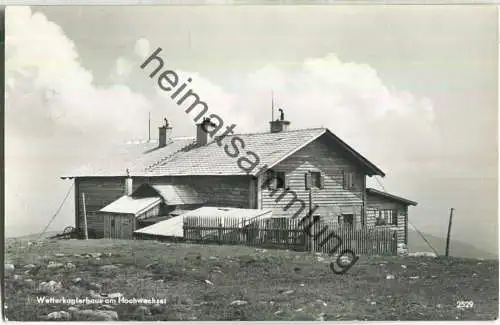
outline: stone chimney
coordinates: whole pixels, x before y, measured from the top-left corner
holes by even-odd
[[[172,128],[169,124],[167,119],[165,117],[164,121],[164,125],[160,127],[159,128],[159,139],[158,146],[161,148],[166,146],[169,140]]]
[[[204,119],[201,123],[197,124],[197,130],[196,141],[197,145],[202,146],[206,145],[208,142],[209,133],[212,129],[212,128],[216,127],[215,123],[211,122],[209,118],[204,118]]]
[[[284,113],[282,109],[278,109],[278,110],[280,113],[280,117],[277,119],[273,121],[270,121],[270,132],[273,133],[281,132],[286,131],[288,130],[290,123],[290,122],[285,120],[284,117]]]

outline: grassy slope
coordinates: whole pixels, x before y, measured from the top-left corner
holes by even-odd
[[[29,276],[36,285],[27,285],[7,277],[5,288],[8,320],[37,320],[53,311],[66,310],[70,306],[37,304],[29,299],[38,295],[36,289],[41,281],[62,281],[63,291],[57,295],[61,297],[89,296],[87,291],[76,292],[70,289],[71,280],[77,277],[102,284],[101,292],[122,292],[126,298],[166,298],[168,302],[163,312],[146,317],[133,313],[137,305],[114,305],[121,320],[315,320],[322,313],[325,320],[416,320],[495,319],[498,313],[498,261],[482,261],[452,258],[444,259],[397,257],[362,257],[346,275],[334,275],[324,261],[318,261],[318,257],[305,253],[268,250],[264,252],[249,247],[205,246],[182,244],[168,245],[152,241],[70,240],[46,242],[40,245],[28,246],[25,241],[9,241],[5,259],[16,264],[16,274],[23,274],[22,266],[29,263],[43,266],[36,275]],[[47,270],[47,261],[72,262],[78,266],[74,271]],[[76,257],[72,255],[89,252],[112,253],[111,257],[93,258]],[[117,272],[110,274],[100,273],[99,265],[120,264]],[[460,310],[455,307],[458,300],[473,300],[474,309]],[[245,306],[231,306],[230,302],[238,299],[249,301]],[[395,280],[386,280],[386,274],[395,274]],[[55,257],[54,253],[65,253],[65,257]],[[152,268],[145,267],[154,261],[157,265]],[[411,276],[420,276],[417,280],[408,279]],[[81,308],[98,308],[98,306],[82,306]],[[205,283],[208,278],[214,285]]]

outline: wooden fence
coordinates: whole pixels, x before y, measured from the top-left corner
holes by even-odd
[[[314,251],[327,253],[337,246],[337,252],[347,249],[351,249],[358,255],[397,255],[397,234],[395,230],[377,227],[356,229],[345,227],[340,227],[336,224],[323,222],[315,224],[314,229],[310,229],[312,234],[322,233],[313,241],[304,230],[303,226],[299,221],[285,218],[276,218],[246,222],[240,219],[226,218],[185,217],[183,221],[184,240],[200,243],[211,243],[256,246],[266,248],[276,248],[307,251],[314,245]]]

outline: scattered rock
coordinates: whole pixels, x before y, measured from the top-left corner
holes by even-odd
[[[104,304],[105,305],[101,305],[100,308],[106,310],[113,310],[114,308],[114,307],[110,305]]]
[[[68,310],[70,313],[75,312],[79,310],[78,307],[72,306],[68,308]]]
[[[27,270],[29,270],[34,268],[37,266],[34,264],[26,264],[23,268]]]
[[[325,321],[324,317],[325,315],[325,313],[320,313],[316,319],[316,321]]]
[[[436,306],[439,310],[440,308],[441,310],[442,306],[441,304],[437,304]]]
[[[151,310],[150,308],[152,314],[160,314],[164,312],[164,307],[160,304],[156,303],[151,306]]]
[[[302,283],[301,282],[300,287],[304,287],[305,285],[306,284]]]
[[[62,289],[62,285],[61,282],[56,282],[52,280],[48,282],[44,282],[40,283],[38,290],[39,292],[49,294],[53,294],[57,292],[61,289]]]
[[[116,311],[106,310],[77,310],[73,312],[73,316],[74,320],[81,321],[109,321],[118,320],[118,315]]]
[[[33,282],[33,280],[29,278],[25,278],[27,279],[24,279],[24,282],[28,284],[32,284]]]
[[[138,306],[135,311],[135,314],[143,316],[150,316],[151,314],[151,313],[150,309],[146,306]]]
[[[410,276],[409,279],[414,280],[420,279],[419,278],[419,276]]]
[[[78,284],[82,282],[82,278],[80,277],[78,277],[72,280],[73,285],[74,284]]]
[[[20,281],[24,278],[20,275],[14,274],[13,279],[15,281]]]
[[[211,260],[215,260],[218,258],[214,256],[210,256],[209,259]]]
[[[277,310],[279,311],[274,312],[274,315],[278,315],[284,312],[281,310]]]
[[[98,253],[90,253],[90,256],[94,258],[98,258],[102,256],[102,254],[97,252]]]
[[[66,268],[64,269],[71,270],[76,268],[76,265],[70,262],[68,262],[64,267]]]
[[[122,297],[123,297],[123,294],[119,292],[117,292],[113,293],[107,294],[107,297],[115,299]]]
[[[100,267],[100,270],[107,272],[116,270],[119,268],[115,265],[104,265]]]
[[[296,291],[292,290],[288,290],[286,291],[285,291],[282,293],[286,295],[294,293]]]
[[[318,263],[319,262],[324,262],[325,259],[323,257],[319,256],[317,258]]]
[[[102,285],[101,285],[97,283],[92,282],[87,284],[87,288],[91,290],[100,290],[102,289]]]
[[[236,300],[232,302],[231,301],[230,305],[237,306],[245,305],[249,302],[242,300]]]
[[[207,280],[204,280],[205,283],[209,285],[214,285],[211,281]]]
[[[402,268],[406,269],[408,267],[405,265],[401,265]]]
[[[102,295],[98,293],[97,293],[93,290],[89,290],[89,296],[92,298],[97,299],[102,298]]]
[[[320,299],[317,299],[316,302],[321,304],[326,307],[327,305],[327,303]]]
[[[64,264],[56,262],[50,261],[48,265],[47,266],[48,269],[51,269],[60,268],[64,266]]]
[[[376,305],[376,302],[375,301],[371,301],[371,305]]]
[[[386,279],[389,280],[395,279],[395,276],[390,274],[388,274],[387,276],[386,274]]]
[[[83,256],[79,254],[74,253],[76,254],[73,254],[73,256],[79,258]]]
[[[62,253],[57,253],[53,255],[56,257],[63,257],[66,255]]]
[[[303,310],[303,308],[299,308],[294,311],[296,312],[302,312]]]
[[[4,275],[7,276],[13,274],[15,269],[14,265],[10,263],[6,263],[4,266]]]
[[[52,312],[47,315],[46,319],[49,320],[70,320],[71,318],[71,314],[65,311],[59,311],[57,312]]]

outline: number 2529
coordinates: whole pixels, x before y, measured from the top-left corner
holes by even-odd
[[[470,309],[474,307],[474,302],[472,301],[462,301],[458,300],[457,303],[456,308],[463,309]]]

